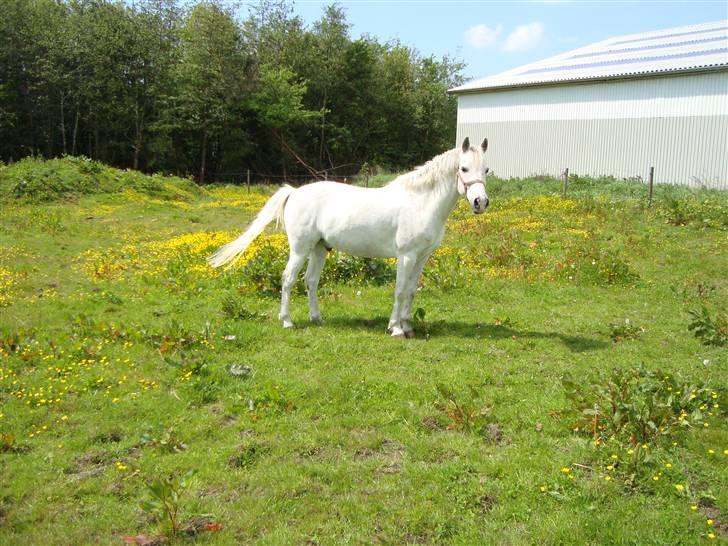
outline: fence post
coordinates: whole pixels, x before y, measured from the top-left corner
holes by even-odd
[[[250,193],[250,169],[247,169],[247,192]]]
[[[328,172],[326,171],[324,171],[324,180],[328,180]]]
[[[569,172],[569,168],[566,168],[563,174],[563,183],[562,196],[565,197],[567,193],[568,182]]]
[[[651,166],[649,171],[648,186],[648,206],[652,206],[653,192],[654,170],[654,166]]]

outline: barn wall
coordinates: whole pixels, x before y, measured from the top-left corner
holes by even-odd
[[[489,138],[489,166],[496,175],[503,177],[521,177],[537,174],[559,175],[566,166],[575,174],[646,178],[650,165],[655,166],[655,182],[728,189],[728,72],[713,73],[584,84],[512,89],[459,96],[458,121],[458,143],[467,135],[473,140]]]

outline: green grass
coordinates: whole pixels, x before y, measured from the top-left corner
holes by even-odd
[[[276,285],[286,250],[280,238],[269,236],[244,268],[220,275],[205,268],[203,257],[243,228],[269,195],[232,187],[190,188],[188,181],[120,172],[113,188],[91,192],[71,174],[78,160],[23,167],[35,178],[38,170],[68,173],[61,189],[46,175],[42,192],[17,194],[18,165],[0,168],[0,434],[0,544],[121,544],[123,535],[161,535],[168,530],[161,514],[142,508],[156,479],[196,472],[178,500],[183,523],[200,514],[225,528],[177,538],[172,542],[209,544],[368,543],[539,544],[700,544],[725,540],[728,527],[728,427],[726,423],[728,360],[725,347],[706,345],[688,329],[693,309],[718,318],[727,310],[728,200],[724,194],[659,187],[652,208],[646,207],[644,187],[634,183],[577,179],[563,200],[558,180],[494,181],[488,186],[493,209],[475,218],[462,204],[454,212],[443,248],[428,266],[414,306],[421,308],[417,340],[401,341],[384,334],[393,291],[390,264],[331,256],[321,294],[323,326],[308,324],[305,297],[298,293],[291,308],[298,328],[285,332],[278,323]],[[643,366],[704,389],[710,407],[686,418],[688,425],[656,436],[637,465],[629,433],[595,443],[591,434],[573,431],[575,419],[562,379],[568,377],[584,390],[604,383],[612,370]],[[457,413],[437,385],[445,386],[465,412]],[[636,398],[650,390],[641,383]]]

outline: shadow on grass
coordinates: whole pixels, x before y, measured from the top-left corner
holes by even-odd
[[[580,352],[606,349],[610,344],[604,341],[592,338],[555,332],[544,332],[521,330],[507,326],[470,322],[438,320],[434,322],[425,322],[425,327],[415,327],[418,339],[423,339],[426,331],[430,338],[453,337],[496,340],[501,339],[555,339],[560,341],[571,351]],[[330,317],[324,321],[326,326],[370,331],[384,334],[389,318],[380,316],[370,319],[338,317]]]

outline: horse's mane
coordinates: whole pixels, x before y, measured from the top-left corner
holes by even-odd
[[[388,184],[390,186],[398,185],[409,190],[432,189],[439,183],[445,179],[444,174],[451,174],[454,176],[458,167],[459,153],[459,149],[455,148],[437,156],[410,172],[400,175]]]

